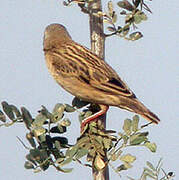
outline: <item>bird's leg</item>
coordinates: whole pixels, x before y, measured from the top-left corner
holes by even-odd
[[[99,105],[101,110],[94,114],[84,119],[81,123],[81,132],[82,132],[86,124],[87,124],[92,121],[94,121],[100,116],[106,113],[109,108],[109,106],[105,105]]]

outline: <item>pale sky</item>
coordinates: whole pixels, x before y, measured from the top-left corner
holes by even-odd
[[[123,178],[121,179],[126,179],[126,175],[133,177],[137,179],[140,175],[147,160],[156,164],[161,157],[163,158],[163,167],[167,172],[172,171],[177,175],[174,179],[179,179],[178,171],[179,153],[178,134],[179,130],[178,119],[179,115],[178,111],[179,103],[178,93],[179,85],[179,68],[178,57],[179,37],[178,39],[179,27],[178,22],[179,16],[178,11],[179,5],[177,0],[171,1],[153,1],[148,3],[154,14],[148,14],[150,19],[139,26],[139,30],[144,33],[144,38],[135,42],[129,42],[116,37],[113,37],[106,40],[106,60],[116,71],[135,93],[140,100],[150,109],[160,117],[161,123],[157,126],[154,125],[147,129],[150,131],[150,139],[158,145],[157,153],[153,154],[146,149],[142,148],[133,148],[127,151],[136,156],[137,158],[133,168],[121,174]],[[5,100],[19,107],[24,106],[28,108],[35,116],[42,105],[46,106],[50,111],[57,102],[66,103],[70,103],[73,97],[58,86],[48,72],[45,63],[42,47],[43,33],[46,26],[52,23],[59,23],[65,25],[74,40],[90,48],[88,18],[88,16],[81,13],[76,5],[69,7],[64,7],[61,1],[55,0],[43,0],[29,1],[19,0],[17,1],[7,0],[1,2],[0,20],[0,70],[1,74],[0,83],[0,102]],[[8,180],[20,180],[25,178],[26,180],[73,179],[92,179],[91,174],[91,170],[74,163],[74,164],[67,167],[74,167],[73,172],[68,174],[61,173],[52,168],[44,172],[34,174],[33,171],[24,169],[25,156],[28,152],[17,140],[16,136],[18,136],[26,142],[24,126],[19,124],[8,128],[4,127],[0,128],[1,139],[0,160],[0,178]],[[125,118],[131,118],[134,114],[117,108],[111,107],[108,114],[107,125],[107,129],[113,129],[120,131]],[[76,113],[71,118],[72,124],[70,132],[70,144],[75,143],[75,139],[79,136],[79,125]],[[115,180],[119,179],[118,175],[110,168],[110,174],[111,180]],[[142,118],[141,119],[143,124],[147,122]]]

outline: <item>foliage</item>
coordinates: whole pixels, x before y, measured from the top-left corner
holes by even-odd
[[[175,176],[173,172],[166,173],[161,167],[162,167],[162,159],[160,159],[156,167],[151,163],[148,160],[146,163],[147,167],[144,167],[143,173],[142,174],[140,178],[140,180],[146,180],[148,178],[156,180],[169,180]],[[128,179],[132,180],[136,180],[130,177],[128,177]]]
[[[120,173],[121,171],[125,171],[132,167],[137,158],[133,155],[124,151],[129,147],[133,147],[137,148],[144,147],[151,151],[152,153],[156,152],[157,147],[155,143],[149,141],[149,132],[143,130],[149,125],[146,125],[139,127],[139,118],[136,114],[132,119],[125,119],[122,130],[117,133],[112,130],[107,130],[98,122],[92,122],[86,125],[77,141],[73,145],[69,143],[68,137],[64,135],[68,130],[71,123],[69,119],[65,118],[65,114],[77,111],[79,114],[79,121],[82,122],[82,120],[98,111],[98,106],[84,101],[74,98],[72,105],[59,103],[55,105],[51,113],[44,105],[38,113],[34,119],[30,112],[23,106],[20,110],[15,106],[6,102],[2,102],[2,111],[0,108],[0,127],[4,126],[8,127],[16,123],[23,123],[27,129],[26,137],[31,147],[28,147],[18,138],[26,149],[29,151],[26,157],[27,160],[23,166],[27,169],[33,169],[34,172],[45,171],[51,166],[57,170],[64,173],[68,173],[72,171],[72,168],[63,168],[73,162],[77,162],[85,166],[99,170],[103,170],[109,164],[115,172]],[[107,24],[107,29],[111,34],[103,34],[107,37],[116,35],[127,40],[135,41],[143,37],[142,32],[136,31],[137,25],[147,20],[147,16],[144,11],[145,10],[151,13],[151,11],[148,6],[144,3],[144,0],[133,0],[130,2],[127,0],[122,0],[115,3],[120,10],[120,12],[115,10],[113,1],[109,1],[107,5],[107,12],[97,11],[94,16],[102,17],[104,22]],[[166,180],[170,179],[174,176],[173,172],[166,173],[162,168],[161,159],[156,167],[151,163],[147,161],[147,165],[144,169],[140,179],[145,180],[149,177],[149,178],[157,180]],[[67,7],[73,3],[77,3],[83,13],[91,14],[89,6],[95,0],[67,0],[62,3]],[[117,20],[123,16],[124,25],[118,25]],[[117,162],[118,166],[114,167],[111,162]],[[131,180],[135,180],[132,177],[127,177]],[[160,177],[162,171],[164,175]],[[83,108],[82,112],[78,109]]]
[[[127,0],[121,0],[116,3],[117,7],[118,6],[119,10],[115,11],[114,8],[114,3],[111,1],[108,2],[107,7],[107,12],[104,12],[100,11],[96,12],[95,16],[103,17],[103,21],[108,24],[107,29],[107,30],[112,33],[104,35],[107,37],[115,35],[116,35],[130,41],[135,41],[143,37],[142,33],[140,31],[136,31],[137,27],[137,25],[147,20],[147,16],[145,12],[143,11],[147,11],[151,13],[152,13],[149,7],[144,2],[144,0],[133,0],[130,2]],[[67,6],[71,5],[73,3],[77,3],[78,5],[84,13],[90,14],[90,3],[94,2],[94,0],[66,0],[68,1],[64,1],[64,5]],[[124,25],[117,25],[117,19],[120,19],[121,17],[125,17],[121,19],[125,20],[124,21]],[[134,31],[131,30],[133,29]]]
[[[0,110],[0,119],[2,122],[0,126],[10,126],[16,123],[23,123],[27,129],[26,138],[32,147],[28,147],[19,139],[22,143],[29,151],[26,157],[27,160],[24,165],[26,169],[34,169],[34,172],[45,171],[51,166],[55,167],[59,171],[66,173],[72,171],[72,168],[64,168],[65,165],[70,164],[73,160],[85,166],[92,167],[92,163],[97,170],[103,170],[108,164],[118,173],[131,168],[133,163],[137,159],[133,154],[125,153],[125,149],[129,147],[145,147],[152,152],[156,152],[156,144],[149,141],[149,133],[143,130],[146,128],[146,125],[139,127],[139,118],[136,114],[132,119],[125,119],[123,126],[122,131],[117,133],[112,130],[106,130],[97,122],[92,122],[86,125],[83,131],[75,144],[70,146],[68,137],[64,136],[70,125],[71,124],[69,119],[65,118],[65,114],[77,111],[79,114],[79,121],[96,112],[98,107],[93,104],[89,104],[74,97],[72,104],[73,105],[57,103],[51,113],[43,106],[38,112],[37,116],[33,118],[30,112],[24,107],[19,110],[17,107],[6,102],[2,102],[2,110]],[[151,170],[145,167],[144,173],[148,177]],[[159,164],[153,173],[152,175],[157,173],[161,167]],[[115,160],[119,164],[115,169],[112,164]],[[152,168],[151,164],[147,161],[148,168]],[[82,113],[78,108],[83,108]],[[6,120],[8,116],[9,120]],[[82,162],[86,160],[86,162]]]

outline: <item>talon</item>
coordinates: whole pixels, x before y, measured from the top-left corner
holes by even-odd
[[[81,123],[81,132],[83,132],[83,130],[86,124],[90,123],[91,122],[97,120],[98,117],[104,114],[106,114],[106,113],[109,108],[109,106],[105,105],[99,105],[101,109],[101,110],[94,114],[84,119]]]

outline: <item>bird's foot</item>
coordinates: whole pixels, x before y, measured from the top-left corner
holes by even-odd
[[[86,125],[87,124],[93,121],[97,120],[98,117],[104,114],[106,114],[106,113],[109,108],[109,106],[105,105],[99,105],[99,106],[101,110],[90,116],[84,119],[81,123],[81,132],[83,132],[84,128]]]

